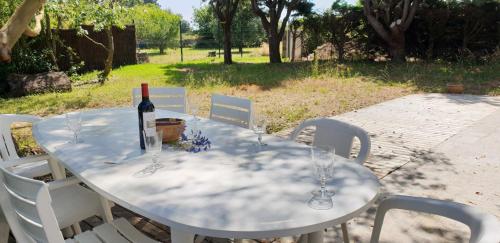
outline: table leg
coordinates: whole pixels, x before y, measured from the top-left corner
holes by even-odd
[[[102,215],[104,222],[108,223],[112,223],[113,221],[113,217],[111,209],[111,205],[110,201],[105,198],[101,196],[100,195],[100,200],[103,212]]]
[[[64,179],[66,178],[65,173],[64,173],[61,171],[62,167],[59,162],[55,159],[53,158],[49,158],[48,160],[48,164],[52,172],[52,175],[55,180]]]
[[[171,228],[171,242],[174,243],[190,243],[194,242],[194,237],[196,236],[192,233],[184,231]]]
[[[319,231],[311,233],[308,234],[308,243],[323,243],[324,241],[324,231],[322,230],[323,231]]]
[[[345,243],[349,243],[350,241],[349,242],[349,237],[348,232],[347,225],[346,223],[342,223],[341,226],[343,237],[343,242]]]

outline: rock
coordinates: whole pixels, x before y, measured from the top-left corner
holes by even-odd
[[[61,72],[49,72],[43,73],[30,75],[20,74],[12,74],[8,76],[7,80],[10,90],[9,95],[15,97],[22,96],[30,94],[51,92],[58,91],[62,91],[64,92],[72,90],[71,86],[71,82],[69,78],[65,73]]]

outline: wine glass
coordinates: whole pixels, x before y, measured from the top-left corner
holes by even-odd
[[[199,107],[198,103],[193,100],[195,99],[191,99],[189,103],[189,107],[194,120],[197,121],[198,119],[197,115],[199,111]]]
[[[335,193],[332,191],[327,191],[326,186],[327,181],[333,178],[333,174],[335,157],[335,148],[320,147],[316,147],[312,146],[311,149],[312,168],[315,176],[320,182],[320,190],[312,192],[313,196],[308,203],[309,207],[316,209],[323,210],[329,209],[333,207],[332,197]]]
[[[199,107],[198,103],[193,100],[195,99],[191,99],[189,103],[189,108],[191,113],[193,117],[192,127],[191,130],[196,131],[198,130],[198,123],[199,119],[197,116],[199,111]]]
[[[164,131],[160,130],[150,134],[143,132],[144,140],[145,142],[146,154],[151,155],[153,164],[140,171],[139,174],[142,175],[149,175],[154,173],[159,169],[163,167],[159,161],[159,156],[162,150],[163,141],[163,132]]]
[[[258,147],[261,148],[262,146],[266,146],[268,144],[263,143],[262,140],[262,135],[266,133],[266,129],[267,125],[266,119],[262,117],[259,117],[253,120],[252,128],[254,132],[258,137]]]
[[[78,138],[82,125],[82,120],[81,113],[77,112],[72,112],[70,113],[66,113],[65,116],[66,120],[66,124],[69,129],[69,130],[73,132],[73,140],[72,142],[76,144],[76,143],[80,142],[79,138]]]

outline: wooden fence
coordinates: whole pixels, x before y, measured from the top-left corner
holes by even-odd
[[[78,59],[73,61],[83,61],[84,65],[83,69],[87,71],[90,70],[101,70],[104,68],[104,64],[107,54],[104,48],[93,43],[84,36],[77,35],[77,29],[64,29],[59,31],[59,36],[66,46],[71,47],[78,57]],[[136,49],[136,43],[135,26],[127,26],[123,29],[113,27],[112,29],[114,44],[114,55],[113,66],[116,67],[124,65],[137,64]],[[107,40],[106,34],[102,31],[98,32],[93,31],[93,26],[81,26],[88,31],[88,36],[97,42],[105,44]],[[68,70],[71,66],[71,60],[70,55],[66,54],[63,58],[59,58],[58,63],[59,67],[63,70]],[[57,48],[64,52],[64,48]]]

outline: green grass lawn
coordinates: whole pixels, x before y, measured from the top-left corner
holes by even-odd
[[[294,126],[304,119],[323,116],[330,116],[350,111],[416,92],[444,92],[447,82],[464,82],[467,93],[495,95],[500,95],[500,63],[493,63],[486,65],[466,65],[442,63],[412,63],[395,65],[383,63],[358,62],[342,64],[331,62],[306,62],[275,64],[267,64],[267,57],[260,56],[255,49],[247,52],[242,59],[238,54],[234,56],[235,64],[228,66],[221,64],[222,59],[201,57],[207,50],[187,50],[185,52],[199,55],[198,60],[187,61],[183,63],[167,62],[171,58],[172,49],[165,55],[151,55],[152,63],[126,66],[114,69],[109,80],[105,85],[83,85],[74,87],[72,92],[64,93],[51,93],[15,98],[0,98],[0,113],[24,113],[45,116],[63,113],[70,110],[75,110],[108,107],[131,106],[131,88],[140,87],[141,82],[147,82],[153,87],[183,86],[188,88],[189,99],[200,104],[202,115],[208,115],[211,93],[220,93],[253,99],[257,113],[265,114],[270,122],[269,132],[276,132]],[[78,77],[74,84],[95,78],[97,73],[93,72]]]

